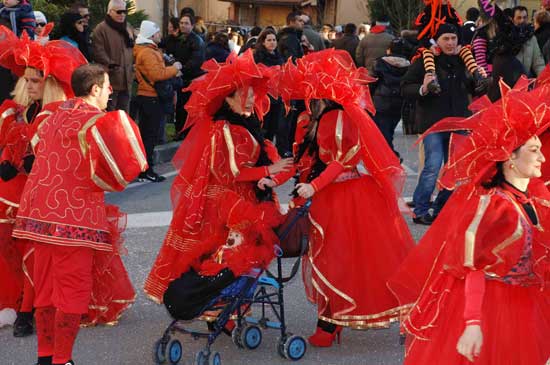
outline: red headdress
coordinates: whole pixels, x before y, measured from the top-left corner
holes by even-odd
[[[449,1],[444,5],[441,0],[423,0],[426,6],[423,12],[419,14],[415,21],[415,25],[419,30],[418,39],[426,38],[434,38],[440,26],[441,25],[447,23],[452,24],[458,27],[462,25],[462,21],[460,17]]]
[[[262,64],[255,64],[251,49],[239,56],[232,52],[224,63],[219,63],[213,59],[205,62],[202,67],[206,74],[194,80],[186,90],[192,92],[191,97],[185,107],[189,114],[186,124],[186,128],[190,127],[197,122],[214,115],[221,106],[225,98],[238,89],[245,90],[252,86],[254,93],[254,108],[257,117],[261,120],[268,111],[270,104],[268,94],[276,97],[276,79],[279,71],[279,67],[268,67]]]
[[[496,172],[496,162],[508,160],[513,151],[525,143],[529,138],[540,134],[550,126],[550,85],[543,85],[531,91],[527,91],[531,83],[527,78],[523,77],[518,80],[513,90],[501,81],[500,85],[502,98],[492,104],[486,96],[479,99],[471,105],[470,109],[476,112],[473,116],[466,118],[446,118],[437,123],[424,133],[423,137],[430,133],[461,130],[469,131],[468,135],[453,134],[451,139],[449,160],[444,169],[439,183],[446,188],[454,189],[457,184],[470,182],[474,183],[480,183],[492,177]]]
[[[357,68],[349,54],[342,50],[330,49],[309,54],[297,60],[295,65],[289,60],[283,67],[279,81],[279,92],[287,107],[291,99],[304,99],[309,111],[309,101],[315,99],[327,99],[340,104],[358,129],[362,146],[362,160],[369,173],[375,177],[383,187],[395,186],[395,192],[400,192],[403,186],[405,175],[398,159],[388,145],[378,128],[372,120],[366,110],[374,114],[375,111],[368,87],[368,83],[375,80],[368,75],[366,68]]]
[[[88,62],[78,49],[66,42],[57,40],[48,42],[44,45],[31,40],[25,31],[19,40],[8,28],[0,25],[0,66],[10,69],[14,73],[21,78],[27,66],[40,70],[45,78],[51,75],[59,82],[68,97],[72,97],[71,78],[73,71],[78,67]]]

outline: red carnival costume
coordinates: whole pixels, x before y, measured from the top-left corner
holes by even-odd
[[[286,102],[292,99],[304,99],[308,108],[311,99],[326,99],[338,103],[344,109],[334,109],[324,113],[320,118],[315,137],[319,154],[308,157],[307,152],[303,156],[315,163],[319,160],[327,166],[311,183],[315,190],[309,216],[312,226],[309,250],[304,264],[304,280],[308,298],[317,305],[320,319],[333,324],[362,329],[388,327],[390,323],[398,318],[401,309],[390,291],[386,288],[386,281],[395,271],[414,243],[406,224],[398,208],[397,201],[404,175],[398,159],[388,146],[378,129],[363,108],[373,109],[367,84],[370,80],[364,68],[356,68],[348,53],[341,51],[327,50],[312,54],[298,60],[296,65],[289,63],[284,65],[280,85],[281,95]],[[361,163],[367,169],[368,174],[360,173],[357,166]]]
[[[89,309],[98,310],[94,315],[105,321],[116,321],[117,317],[134,299],[133,290],[118,256],[120,231],[124,229],[123,216],[116,207],[105,206],[104,191],[120,191],[141,172],[147,168],[144,152],[137,127],[123,111],[105,113],[77,98],[65,101],[52,116],[43,121],[33,141],[36,159],[23,192],[13,232],[14,237],[33,241],[35,249],[34,277],[36,294],[35,300],[39,357],[53,356],[53,363],[67,362],[70,358],[72,347],[83,314],[90,314]],[[108,291],[100,291],[100,297],[95,290],[99,287]],[[89,317],[86,322],[94,322]],[[117,292],[121,287],[125,291]]]
[[[0,141],[2,178],[0,187],[0,270],[13,280],[3,280],[0,286],[0,309],[4,307],[16,308],[21,315],[28,318],[21,323],[16,322],[13,335],[22,336],[32,333],[32,313],[34,296],[32,275],[33,257],[33,246],[25,240],[12,240],[11,233],[22,191],[32,164],[33,156],[30,141],[40,123],[58,107],[61,101],[42,105],[41,99],[24,106],[7,99],[0,107]],[[44,78],[52,77],[61,85],[66,95],[72,95],[70,80],[72,70],[86,62],[85,58],[66,42],[54,41],[44,45],[31,41],[25,32],[20,40],[8,28],[0,27],[0,65],[11,70],[18,76],[22,77],[26,68],[32,68],[41,72]],[[20,291],[23,283],[24,292]]]
[[[550,355],[550,293],[547,288],[550,283],[550,238],[547,227],[550,223],[550,201],[540,196],[529,185],[529,196],[506,182],[494,188],[486,188],[480,185],[495,176],[497,162],[508,160],[512,152],[521,146],[530,138],[541,133],[550,126],[550,86],[542,86],[528,93],[526,79],[521,79],[513,90],[501,86],[503,98],[492,105],[485,96],[473,105],[478,112],[468,119],[446,119],[433,126],[427,133],[461,129],[470,131],[469,136],[453,135],[450,158],[444,170],[440,183],[447,188],[456,190],[437,220],[405,261],[398,274],[391,280],[390,285],[402,302],[418,299],[403,323],[403,327],[408,334],[405,364],[463,365],[467,360],[457,352],[457,342],[468,324],[480,324],[483,337],[483,347],[473,363],[481,365],[544,365]]]
[[[256,166],[260,156],[264,152],[271,162],[276,162],[279,158],[275,147],[268,141],[259,142],[245,126],[233,124],[225,115],[219,119],[215,119],[215,113],[221,109],[225,98],[237,90],[247,90],[250,86],[254,91],[254,107],[257,116],[261,118],[269,108],[268,92],[274,95],[273,86],[278,69],[255,64],[251,51],[239,56],[231,55],[225,64],[219,64],[213,60],[206,62],[203,67],[207,74],[195,80],[188,88],[192,93],[190,100],[186,105],[189,115],[186,127],[193,127],[174,159],[174,163],[180,170],[172,187],[172,196],[174,215],[167,235],[151,271],[145,283],[144,289],[151,299],[160,303],[169,283],[180,276],[195,258],[188,253],[198,244],[211,236],[222,237],[227,234],[227,228],[219,216],[218,207],[225,191],[233,191],[249,202],[258,202],[254,189],[258,180],[269,175],[268,166]],[[271,177],[279,184],[290,178],[291,172]]]

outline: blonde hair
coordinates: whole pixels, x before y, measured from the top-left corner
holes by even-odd
[[[67,100],[67,97],[63,89],[59,83],[54,77],[50,75],[45,79],[42,100],[42,106],[53,102]],[[20,77],[14,89],[11,93],[13,97],[13,101],[22,106],[26,106],[31,104],[32,100],[27,91],[27,82],[25,77]],[[41,71],[35,69],[31,69],[41,75]]]
[[[24,77],[20,77],[17,82],[13,91],[10,93],[13,98],[13,101],[19,105],[27,106],[27,105],[31,104],[32,100],[28,94],[26,86],[27,82]]]

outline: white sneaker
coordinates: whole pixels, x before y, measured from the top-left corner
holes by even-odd
[[[5,326],[12,326],[17,318],[17,314],[15,310],[11,308],[7,308],[0,310],[0,328],[4,327]]]

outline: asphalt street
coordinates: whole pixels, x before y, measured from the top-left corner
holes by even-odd
[[[117,326],[111,327],[102,326],[82,329],[79,334],[73,355],[77,365],[97,365],[104,364],[131,365],[152,364],[152,346],[170,322],[170,317],[164,308],[147,299],[141,289],[145,279],[164,237],[171,217],[170,210],[169,190],[175,174],[169,163],[158,166],[158,171],[169,178],[163,183],[152,183],[132,184],[125,192],[106,195],[107,202],[118,204],[128,215],[128,227],[125,234],[125,244],[129,253],[123,259],[137,292],[136,302],[123,316]],[[399,343],[398,328],[395,326],[386,330],[353,331],[348,329],[343,331],[342,344],[323,349],[309,347],[300,364],[343,364],[392,365],[402,364],[403,348]],[[214,344],[213,349],[220,352],[222,364],[288,364],[292,362],[280,358],[276,350],[277,332],[273,330],[265,330],[261,346],[254,351],[237,349],[228,336],[222,335]],[[307,337],[315,330],[316,308],[306,300],[301,279],[298,275],[285,290],[289,331]],[[0,365],[34,364],[36,360],[36,337],[13,338],[11,327],[0,329]],[[402,155],[408,175],[406,187],[403,195],[406,199],[411,196],[417,180],[418,157],[417,148],[411,148],[415,136],[403,136],[398,126],[395,139],[396,148]],[[194,355],[204,343],[185,336],[178,336],[183,344],[183,358],[180,364],[193,364]],[[407,215],[406,219],[416,240],[424,233],[425,228],[411,223],[411,218]],[[288,201],[289,185],[278,190],[281,200]],[[202,321],[191,325],[199,329],[206,326]],[[289,269],[293,262],[285,259],[285,269]]]

